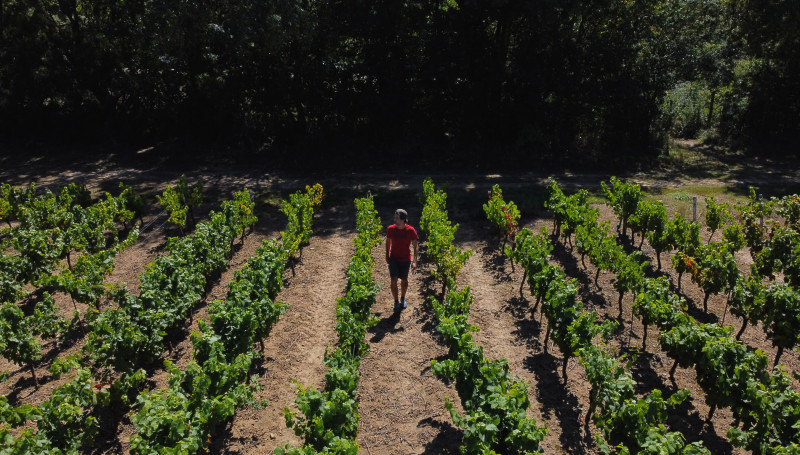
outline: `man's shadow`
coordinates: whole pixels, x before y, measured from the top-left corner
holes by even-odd
[[[388,316],[383,317],[381,313],[378,313],[380,319],[378,323],[368,331],[374,335],[370,340],[371,343],[378,343],[388,334],[401,332],[405,329],[403,325],[399,325],[401,313],[401,311],[391,312]],[[404,310],[408,312],[408,309]]]

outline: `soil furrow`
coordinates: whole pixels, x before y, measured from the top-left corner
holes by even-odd
[[[372,277],[382,286],[372,311],[381,321],[367,334],[371,352],[362,359],[360,371],[361,375],[358,392],[360,421],[358,439],[359,446],[369,454],[457,454],[462,432],[452,425],[450,417],[444,406],[446,396],[455,402],[459,401],[453,385],[447,385],[433,375],[430,367],[432,359],[443,359],[447,354],[447,349],[439,343],[434,327],[432,309],[426,299],[429,294],[427,282],[428,270],[420,270],[409,275],[409,286],[407,296],[408,308],[398,313],[393,312],[393,300],[390,290],[390,279],[385,260],[385,245],[381,244],[373,252],[375,264]]]
[[[310,243],[303,251],[303,260],[295,267],[295,277],[287,270],[290,283],[278,296],[278,300],[289,304],[288,310],[274,327],[271,334],[265,341],[264,359],[257,361],[259,380],[262,389],[255,398],[268,400],[268,406],[262,410],[249,405],[239,409],[224,433],[216,437],[212,452],[219,453],[263,454],[272,452],[274,448],[286,444],[299,445],[303,442],[286,426],[283,407],[293,407],[296,396],[293,380],[297,379],[301,384],[321,389],[324,385],[325,366],[323,360],[325,350],[336,342],[335,324],[336,312],[336,298],[343,295],[345,282],[344,270],[352,254],[352,235],[334,235],[324,237],[312,236]]]

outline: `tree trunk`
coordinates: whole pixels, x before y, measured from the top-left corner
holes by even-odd
[[[584,253],[582,254],[581,255],[581,263],[583,266],[585,271],[587,268],[587,267],[584,260],[585,256],[585,253]]]
[[[528,271],[525,269],[521,283],[519,289],[520,297],[523,297],[523,291],[524,285],[526,281]]]
[[[706,422],[710,422],[711,421],[718,405],[714,404],[710,407],[709,413],[706,419]]]
[[[673,365],[670,370],[669,374],[669,378],[674,381],[674,375],[676,371],[678,364],[678,360],[676,359],[673,364]]]
[[[598,283],[599,277],[599,275],[601,271],[602,270],[598,267],[595,277],[595,286],[596,286],[598,290],[602,290],[599,285]]]
[[[262,355],[266,354],[265,353],[265,347],[263,338],[260,338],[259,341]]]
[[[727,309],[729,305],[730,299],[730,295],[729,295],[724,308],[723,315],[722,319],[721,324],[724,325],[727,313]]]
[[[712,90],[711,92],[711,96],[709,106],[709,112],[706,121],[706,127],[709,128],[711,127],[711,123],[712,121],[715,104],[716,91]]]
[[[708,300],[710,296],[710,292],[706,290],[703,303],[704,314],[708,314],[707,303]]]
[[[660,257],[660,252],[656,252],[657,262],[657,270],[660,271],[662,267]]]
[[[587,411],[587,414],[584,421],[584,425],[588,426],[592,415],[596,405],[596,391],[593,386],[590,390],[589,398],[590,400],[589,407]]]
[[[618,304],[619,312],[618,319],[622,319],[623,311],[622,301],[623,302],[624,291],[620,291],[619,294]]]
[[[32,376],[34,381],[35,387],[38,391],[39,388],[38,379],[36,375],[35,369],[33,363],[30,363],[29,366]]]
[[[548,345],[551,328],[549,324],[547,328],[544,343],[544,352],[547,353],[548,351]]]
[[[739,341],[746,328],[748,324],[749,320],[748,318],[743,318],[743,324],[736,336],[736,340]]]
[[[570,358],[570,355],[566,354],[565,353],[562,369],[562,376],[565,386],[567,383],[567,370],[568,362]]]
[[[646,352],[646,346],[647,334],[648,326],[647,324],[643,322],[643,326],[642,351]]]
[[[642,232],[640,243],[638,247],[639,250],[643,249],[642,248],[645,237],[644,232]]]
[[[540,297],[537,297],[537,298],[534,305],[532,309],[532,317],[535,317],[535,315],[540,303]]]
[[[683,272],[679,272],[678,275],[677,291],[680,292],[681,292],[681,280]]]
[[[777,351],[775,360],[773,366],[774,369],[778,364],[779,360],[783,352],[784,348],[783,346],[778,346],[778,350]]]

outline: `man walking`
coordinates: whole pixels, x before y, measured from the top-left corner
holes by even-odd
[[[405,296],[407,291],[409,270],[415,270],[417,265],[418,243],[418,236],[416,230],[411,226],[407,224],[408,218],[407,212],[402,209],[397,209],[394,214],[394,223],[387,228],[386,249],[386,260],[389,266],[391,281],[391,290],[394,300],[394,311],[398,312],[407,307]],[[398,279],[401,285],[398,291]],[[400,299],[397,298],[399,290]]]

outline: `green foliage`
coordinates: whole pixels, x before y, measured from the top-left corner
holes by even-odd
[[[589,253],[590,261],[597,269],[597,273],[595,283],[597,285],[597,279],[600,271],[613,271],[617,263],[617,258],[621,257],[624,253],[622,247],[618,245],[615,238],[602,229],[606,227],[604,225],[599,232],[600,237],[596,239],[596,243],[592,243],[592,247]]]
[[[426,248],[425,252],[427,259],[435,266],[431,272],[435,279],[443,284],[444,290],[452,288],[455,284],[455,278],[472,253],[472,250],[462,251],[453,244],[458,225],[452,225],[448,217],[446,206],[446,195],[444,191],[435,189],[431,179],[427,178],[423,183],[423,189],[425,201],[420,220],[420,228],[427,233]]]
[[[548,239],[546,228],[543,228],[538,235],[534,235],[529,229],[523,228],[517,235],[515,239],[515,248],[506,247],[506,254],[515,262],[520,264],[523,268],[528,281],[530,292],[536,296],[540,290],[542,296],[546,289],[545,278],[537,278],[543,282],[542,286],[536,287],[537,277],[546,269],[550,267],[548,262],[548,258],[553,250],[553,246]],[[524,277],[520,289],[520,293],[525,283]]]
[[[620,180],[616,177],[611,177],[610,182],[610,186],[605,182],[601,182],[602,187],[606,197],[615,214],[619,217],[622,229],[622,236],[627,235],[627,224],[630,217],[635,213],[642,198],[641,190],[638,184],[631,182],[627,182]]]
[[[738,224],[732,224],[727,226],[723,230],[722,239],[723,243],[727,244],[731,251],[734,252],[741,250],[747,244],[741,226]]]
[[[705,220],[707,227],[711,234],[710,233],[709,242],[716,231],[723,227],[732,220],[728,207],[728,204],[721,204],[717,203],[715,197],[713,196],[705,198],[706,205]]]
[[[663,120],[666,125],[670,134],[680,138],[696,138],[702,129],[708,125],[706,121],[709,116],[708,108],[711,103],[711,92],[703,81],[680,82],[667,91],[659,109]]]
[[[668,279],[664,276],[654,279],[644,279],[634,299],[633,307],[633,314],[640,319],[644,325],[656,325],[660,331],[665,332],[677,326],[690,322],[690,318],[686,314],[686,302],[676,294],[671,293]]]
[[[571,195],[567,196],[563,193],[555,179],[551,178],[548,179],[549,197],[544,206],[552,212],[554,219],[554,235],[560,234],[567,241],[571,241],[571,235],[576,232],[579,226],[593,225],[599,217],[599,211],[595,209],[590,208],[587,204],[589,193],[585,190],[580,190]]]
[[[796,230],[800,230],[800,196],[796,194],[792,195],[788,195],[781,198],[774,202],[776,213],[784,218],[786,225]]]
[[[248,261],[247,266],[235,273],[234,280],[230,282],[226,301],[214,300],[209,307],[210,322],[213,332],[224,345],[228,354],[232,356],[247,352],[250,348],[254,340],[260,340],[269,336],[274,325],[289,306],[274,300],[283,286],[283,279],[285,264],[282,246],[276,241],[266,241],[257,251],[257,256]],[[196,351],[195,357],[202,359]]]
[[[32,367],[33,363],[42,357],[40,344],[30,326],[31,320],[27,318],[19,307],[13,303],[5,303],[0,306],[0,355],[12,362],[19,365]]]
[[[661,253],[670,250],[672,247],[669,228],[670,222],[664,203],[659,201],[657,203],[647,206],[650,213],[647,215],[648,223],[648,229],[645,234],[649,243],[656,253],[657,262],[658,266],[658,270],[661,270]]]
[[[643,260],[641,252],[637,251],[629,255],[622,254],[618,256],[613,266],[613,270],[616,276],[612,281],[614,288],[620,295],[620,317],[622,313],[622,308],[621,303],[623,295],[627,292],[635,292],[644,280],[644,270],[647,265],[647,261]]]
[[[796,346],[800,337],[800,294],[793,288],[783,283],[773,283],[766,291],[764,295],[764,315],[763,319],[764,330],[768,338],[772,341],[773,345],[779,348],[775,362],[777,363],[783,350],[787,348],[791,349]]]
[[[733,445],[751,450],[755,453],[774,454],[786,454],[797,453],[798,447],[797,422],[800,418],[800,394],[792,390],[790,380],[783,370],[775,369],[770,377],[769,382],[764,384],[752,382],[747,389],[746,402],[750,404],[748,412],[742,416],[742,429],[735,427],[728,429],[727,434]]]
[[[761,201],[752,185],[749,189],[749,195],[747,204],[740,206],[739,209],[742,222],[742,227],[747,246],[751,249],[751,254],[754,255],[761,251],[767,238],[767,232],[769,225],[762,225],[762,221],[773,213],[773,204],[768,202]]]
[[[548,430],[537,426],[534,420],[526,418],[525,410],[530,406],[526,384],[509,373],[507,360],[490,361],[484,357],[482,348],[473,341],[470,332],[476,329],[466,323],[472,298],[469,287],[448,293],[443,303],[431,298],[439,325],[437,329],[444,337],[450,351],[450,359],[440,362],[432,360],[432,370],[437,376],[455,379],[456,386],[465,414],[460,414],[448,399],[445,404],[455,424],[465,430],[461,452],[467,454],[490,453],[540,453],[540,444]]]
[[[109,404],[110,391],[107,384],[95,383],[89,370],[77,367],[77,376],[71,381],[55,389],[49,399],[36,408],[22,407],[12,411],[18,419],[22,417],[36,421],[37,432],[29,428],[24,430],[15,439],[0,427],[0,434],[4,435],[3,448],[10,453],[18,454],[37,453],[57,454],[66,453],[77,453],[92,446],[99,431],[99,426],[96,417],[89,414],[86,410],[96,406],[105,406]]]
[[[500,232],[504,239],[513,238],[517,233],[519,229],[518,223],[521,215],[515,203],[511,201],[505,203],[499,184],[494,184],[489,195],[489,201],[483,204],[483,209],[492,225]]]
[[[553,177],[548,177],[548,200],[544,202],[545,207],[552,213],[554,220],[553,231],[553,235],[558,235],[562,224],[566,218],[567,198],[560,187],[558,183]]]
[[[210,324],[203,320],[198,321],[199,331],[191,334],[194,359],[183,371],[166,361],[170,375],[169,388],[140,394],[137,401],[138,412],[132,419],[137,428],[137,434],[131,438],[131,453],[197,453],[205,450],[215,429],[233,416],[236,407],[244,403],[253,403],[256,380],[247,376],[254,358],[258,355],[252,348],[254,340],[263,341],[288,305],[274,301],[282,286],[285,267],[288,259],[286,246],[276,240],[265,240],[255,256],[240,270],[236,272],[225,301],[216,300],[209,305]],[[235,236],[242,234],[247,226],[255,222],[249,191],[235,192],[234,199],[223,204],[223,211],[218,217],[225,220],[229,237],[221,243],[229,246]],[[311,192],[297,197],[307,199],[289,207],[290,220],[298,218],[295,208],[299,206],[314,209],[321,199],[321,185],[313,191],[320,191],[316,196]],[[304,218],[308,223],[291,232],[296,236],[310,235],[310,215]],[[124,396],[136,380],[134,373],[129,386],[121,385],[119,394]],[[189,251],[178,245],[173,251]],[[198,226],[198,235],[204,231]]]
[[[357,393],[360,359],[369,352],[369,346],[365,341],[366,331],[375,324],[370,312],[380,286],[372,281],[372,250],[380,241],[380,221],[371,196],[355,200],[357,237],[354,241],[356,251],[346,271],[347,279],[345,296],[337,299],[337,320],[336,329],[339,339],[338,347],[330,354],[325,354],[326,374],[326,392],[320,392],[310,386],[305,387],[297,383],[298,389],[296,402],[299,412],[288,408],[284,409],[287,426],[304,439],[303,448],[282,447],[274,451],[280,454],[336,453],[356,454],[359,448],[356,439],[359,423]]]
[[[222,343],[213,343],[209,355],[202,363],[192,362],[182,371],[165,360],[166,366],[170,373],[169,389],[140,394],[137,402],[138,412],[131,417],[138,433],[131,437],[131,454],[157,453],[169,450],[179,453],[197,453],[206,447],[210,434],[214,427],[232,417],[236,406],[253,401],[255,386],[244,383],[255,353],[239,354],[229,363]]]
[[[296,403],[302,416],[287,408],[285,412],[287,427],[294,428],[295,434],[304,438],[306,445],[317,451],[334,448],[347,447],[345,451],[335,453],[350,453],[358,448],[355,438],[358,427],[358,403],[353,396],[343,389],[337,389],[324,393],[318,392],[312,387],[305,387],[299,386]],[[282,449],[277,449],[275,453],[297,453],[287,446]]]
[[[193,209],[202,204],[203,200],[203,182],[197,182],[191,186],[187,183],[185,175],[181,175],[177,184],[175,187],[168,185],[163,194],[156,196],[163,209],[168,215],[170,222],[178,226],[181,230],[186,226],[187,220],[187,214],[191,217],[192,223],[195,225]]]
[[[467,324],[470,306],[473,300],[469,287],[459,290],[454,287],[458,268],[444,275],[451,292],[444,294],[441,302],[431,296],[431,303],[435,311],[438,331],[443,335],[450,352],[450,359],[440,362],[432,360],[432,370],[437,376],[454,379],[464,412],[463,416],[448,399],[445,404],[455,424],[465,430],[461,452],[467,454],[490,453],[540,453],[540,443],[548,431],[526,417],[525,410],[530,406],[525,383],[510,375],[506,359],[490,361],[484,357],[482,348],[474,342],[470,334],[475,328]],[[445,252],[454,250],[453,237],[456,228],[451,228],[445,207],[446,196],[442,190],[435,191],[431,179],[424,181],[425,204],[420,225],[428,234],[428,255],[435,264],[442,259],[431,253],[431,243],[434,238],[434,251]],[[553,248],[545,241],[546,235],[534,236],[530,230],[524,228],[516,236],[517,249],[508,251],[509,256],[524,265],[527,273],[547,264],[546,257]],[[493,205],[491,201],[484,207],[491,219]],[[499,196],[499,186],[492,193]],[[497,207],[500,198],[493,198]]]
[[[693,2],[615,3],[587,14],[586,5],[574,3],[536,14],[501,3],[481,5],[449,0],[440,2],[380,3],[358,8],[345,4],[309,7],[298,3],[216,3],[198,10],[185,1],[167,9],[158,4],[26,2],[4,3],[3,16],[6,35],[32,37],[24,42],[9,43],[0,52],[0,85],[6,90],[0,108],[5,130],[29,137],[43,131],[76,135],[102,134],[88,126],[103,122],[102,135],[143,138],[230,138],[259,141],[268,138],[291,146],[284,155],[297,164],[310,157],[306,144],[355,144],[342,156],[315,155],[331,162],[369,157],[352,151],[380,137],[389,142],[410,131],[415,141],[446,137],[462,145],[502,144],[490,153],[473,155],[488,162],[519,157],[518,150],[542,150],[555,160],[585,158],[583,150],[602,150],[612,156],[658,144],[657,108],[666,89],[690,77],[727,72],[704,70],[721,66],[742,47],[726,46],[706,35],[706,30],[738,30],[734,23],[725,28],[726,9],[697,8]],[[427,62],[441,61],[443,56],[452,56],[433,79]],[[389,45],[397,49],[392,60],[378,57]],[[485,55],[487,64],[475,65],[475,51]],[[780,66],[778,75],[795,73]],[[780,34],[767,43],[785,41]],[[754,87],[772,87],[766,80]],[[761,27],[747,28],[758,35]]]
[[[60,273],[45,276],[38,282],[42,285],[47,286],[70,295],[73,300],[79,302],[97,306],[100,300],[106,293],[107,289],[104,283],[105,278],[114,271],[114,260],[117,254],[133,244],[138,239],[139,233],[138,227],[129,232],[127,239],[111,248],[92,254],[83,254],[78,257],[73,267],[61,266]]]
[[[763,319],[765,307],[765,296],[766,290],[757,274],[752,274],[746,279],[740,274],[728,300],[732,314],[743,319],[745,325],[749,322],[757,323]],[[741,333],[743,332],[744,326]]]
[[[693,262],[689,257],[687,266],[691,267],[692,280],[700,286],[705,292],[704,309],[707,313],[707,300],[710,295],[732,290],[739,275],[738,265],[726,243],[712,242],[699,248]]]
[[[282,242],[286,251],[287,257],[293,257],[299,250],[303,246],[308,244],[310,237],[314,211],[320,204],[324,196],[323,189],[319,183],[312,186],[306,186],[306,192],[298,191],[292,194],[289,199],[281,201],[281,211],[288,216],[288,220],[286,230],[281,232]]]
[[[676,213],[667,226],[668,237],[670,240],[671,246],[689,255],[693,255],[695,251],[702,243],[700,236],[700,224],[696,222],[690,222]]]
[[[630,217],[629,224],[633,233],[639,233],[642,237],[642,243],[645,237],[648,237],[658,241],[663,239],[665,234],[668,221],[668,214],[663,202],[659,200],[641,200],[636,210]],[[664,247],[660,250],[655,250],[658,252],[663,251]]]
[[[755,269],[759,275],[774,280],[776,274],[783,273],[785,281],[796,287],[800,284],[800,232],[784,226],[778,226],[773,228],[769,236],[763,241],[761,250],[754,254]]]
[[[7,424],[13,428],[16,428],[22,425],[28,420],[33,420],[34,418],[39,416],[39,410],[38,408],[28,404],[24,404],[16,408],[10,405],[6,396],[0,396],[0,425],[5,424]],[[0,426],[0,432],[4,428]]]
[[[123,289],[116,292],[115,299],[119,304],[119,308],[112,308],[100,313],[94,310],[87,315],[90,331],[85,350],[97,367],[108,366],[120,373],[129,372],[156,359],[164,349],[163,340],[167,332],[184,319],[192,307],[203,295],[207,279],[211,274],[226,269],[234,238],[254,219],[241,216],[242,208],[239,201],[228,201],[222,205],[222,213],[210,213],[210,221],[197,224],[194,235],[183,239],[171,238],[167,244],[168,255],[159,257],[147,267],[140,280],[139,296],[135,296]]]
[[[747,390],[753,380],[763,383],[768,382],[767,363],[769,358],[761,351],[750,351],[748,347],[729,336],[729,331],[725,331],[725,335],[710,337],[703,343],[696,366],[698,384],[706,393],[706,401],[712,408],[721,407],[730,407],[733,411],[735,417],[741,416],[742,404],[742,397],[747,396]]]
[[[126,226],[137,218],[141,221],[144,214],[145,206],[145,202],[141,195],[137,194],[132,187],[128,186],[120,182],[119,187],[121,191],[120,195],[117,200],[119,205],[117,213],[116,220]]]
[[[592,418],[603,435],[597,443],[605,453],[611,453],[611,447],[615,447],[615,453],[667,453],[671,454],[688,453],[711,453],[700,445],[686,446],[683,436],[676,432],[668,432],[664,424],[667,416],[667,410],[681,404],[689,395],[688,390],[681,390],[664,400],[660,390],[656,389],[643,398],[637,399],[634,388],[635,383],[631,376],[613,355],[597,346],[590,345],[579,351],[588,381],[592,387],[590,395],[590,413],[597,409]]]

